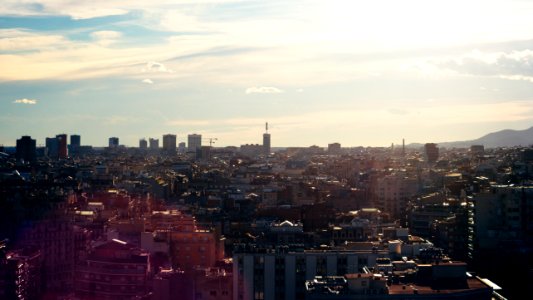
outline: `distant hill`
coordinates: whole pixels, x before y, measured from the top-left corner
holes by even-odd
[[[464,141],[444,142],[437,143],[439,147],[452,148],[467,148],[473,145],[483,145],[487,148],[507,147],[516,146],[526,146],[533,145],[533,127],[523,130],[512,130],[508,129],[490,133],[477,139]],[[409,147],[422,147],[424,144],[417,143],[409,144]]]

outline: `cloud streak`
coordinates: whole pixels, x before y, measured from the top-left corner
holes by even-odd
[[[22,99],[18,99],[13,101],[13,103],[18,104],[26,104],[33,105],[37,104],[37,100],[33,99],[30,99],[24,98]]]
[[[279,89],[280,88],[272,87],[262,86],[260,87],[250,87],[245,90],[245,93],[248,94],[276,94],[283,93],[283,90]]]

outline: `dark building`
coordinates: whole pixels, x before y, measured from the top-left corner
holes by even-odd
[[[28,247],[23,249],[12,251],[5,251],[5,245],[0,245],[0,299],[13,300],[18,299],[39,299],[41,296],[41,253],[36,247]]]
[[[46,138],[46,144],[45,142],[46,152],[45,150],[46,156],[48,156],[50,158],[57,158],[59,154],[58,153],[58,142],[57,138]]]
[[[64,159],[68,157],[67,140],[67,135],[65,134],[60,134],[56,136],[58,147],[58,156],[60,159]]]
[[[16,141],[16,157],[18,160],[31,161],[35,161],[36,157],[36,140],[30,138],[32,137],[28,136],[22,136],[21,138]]]
[[[426,158],[428,163],[433,163],[437,161],[439,156],[439,149],[435,143],[426,143],[425,146],[425,150]]]
[[[142,149],[147,149],[148,147],[148,141],[147,143],[146,139],[142,138],[144,139],[140,139],[139,142],[139,148]]]
[[[77,147],[81,146],[81,139],[80,135],[71,135],[70,138],[70,143],[71,147]]]
[[[176,150],[176,135],[170,134],[165,134],[167,135],[163,135],[163,150],[168,153],[174,153]]]
[[[81,144],[81,139],[80,135],[71,135],[70,138],[69,153],[73,155],[74,154],[78,154]]]
[[[117,148],[119,145],[119,138],[117,137],[110,137],[109,140],[109,148]]]
[[[331,154],[339,154],[341,151],[341,144],[339,143],[330,143],[332,144],[328,144],[328,153]]]
[[[265,155],[266,155],[270,154],[271,150],[271,135],[268,133],[264,133],[263,136],[263,151]]]

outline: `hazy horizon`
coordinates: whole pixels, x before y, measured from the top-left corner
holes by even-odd
[[[0,143],[10,147],[23,135],[30,135],[40,144],[59,133],[80,134],[83,145],[106,146],[108,137],[117,136],[126,146],[137,146],[140,138],[160,138],[167,133],[176,134],[178,142],[187,140],[187,134],[198,133],[207,138],[218,138],[216,146],[262,143],[265,122],[269,122],[273,147],[320,145],[337,142],[344,146],[388,146],[392,143],[437,142],[471,140],[492,132],[508,129],[522,130],[533,126],[533,2],[516,0],[427,2],[419,0],[397,2],[383,0],[361,3],[350,1],[225,1],[162,0],[158,1],[118,0],[75,2],[64,0],[4,0],[0,6]]]

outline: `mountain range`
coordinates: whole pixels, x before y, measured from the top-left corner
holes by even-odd
[[[477,139],[472,140],[448,142],[442,142],[438,143],[438,147],[453,148],[467,148],[473,145],[484,145],[485,148],[510,147],[515,146],[528,146],[533,145],[533,127],[523,130],[515,130],[507,129],[487,134]],[[408,144],[409,147],[421,147],[425,144],[417,143]]]

